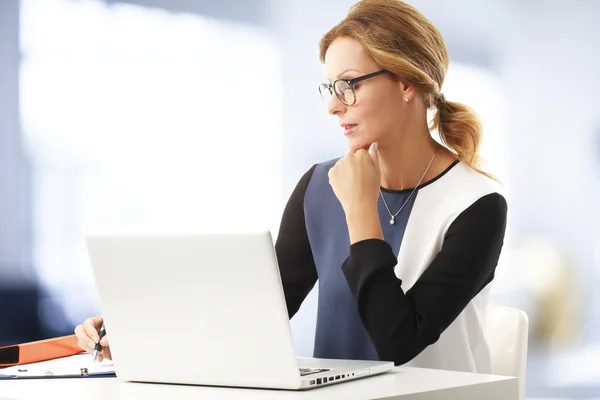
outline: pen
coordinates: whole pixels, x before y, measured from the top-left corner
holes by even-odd
[[[99,354],[102,350],[102,346],[100,343],[101,339],[105,336],[106,333],[104,323],[103,321],[101,328],[99,332],[99,340],[94,349],[93,356],[93,362],[96,362],[97,358]]]

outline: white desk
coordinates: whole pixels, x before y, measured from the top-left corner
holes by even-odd
[[[0,381],[0,399],[21,400],[37,399],[50,400],[113,400],[137,399],[154,400],[178,400],[217,399],[221,400],[240,399],[254,400],[291,399],[329,400],[334,399],[409,399],[414,400],[463,399],[509,400],[518,398],[518,382],[517,378],[405,367],[397,367],[386,374],[301,392],[291,391],[225,388],[121,382],[115,378],[92,378]]]

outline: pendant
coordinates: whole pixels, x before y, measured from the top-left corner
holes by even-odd
[[[396,217],[392,216],[389,222],[391,224],[389,225],[394,225],[395,223],[395,218]]]

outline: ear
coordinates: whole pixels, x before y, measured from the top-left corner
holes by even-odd
[[[404,101],[409,102],[413,100],[416,96],[417,94],[415,86],[409,82],[404,80],[400,80],[398,83],[401,93],[403,100]]]

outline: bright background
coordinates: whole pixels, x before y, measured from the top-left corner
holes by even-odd
[[[327,115],[316,88],[325,78],[316,47],[321,35],[342,18],[353,0],[222,0],[218,2],[186,0],[3,0],[0,4],[0,286],[0,345],[71,332],[75,324],[100,311],[82,238],[84,231],[100,229],[170,230],[177,231],[237,225],[268,226],[276,235],[283,205],[300,177],[312,164],[342,155],[347,146],[334,118]],[[411,2],[437,25],[446,39],[452,62],[443,90],[447,99],[467,102],[480,114],[486,131],[482,154],[488,170],[500,178],[509,204],[508,234],[494,289],[494,301],[524,309],[532,320],[527,391],[530,398],[587,398],[600,394],[600,297],[595,290],[600,264],[598,193],[600,142],[600,81],[595,76],[600,67],[599,1],[475,0],[438,1],[416,0]],[[299,355],[312,355],[317,291],[311,294],[291,324]]]

